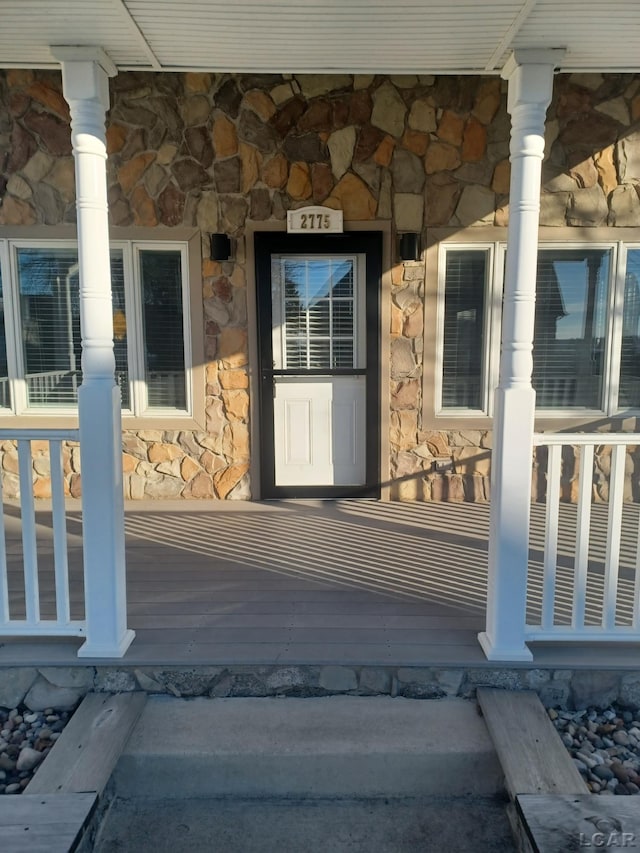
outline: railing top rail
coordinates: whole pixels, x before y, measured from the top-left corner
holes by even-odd
[[[533,437],[533,442],[534,446],[546,445],[603,445],[607,446],[616,445],[640,445],[640,433],[536,433]]]
[[[79,429],[0,429],[0,441],[5,440],[64,440],[79,441]]]

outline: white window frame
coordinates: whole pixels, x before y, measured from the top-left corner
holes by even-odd
[[[181,240],[112,239],[109,248],[122,251],[127,328],[127,356],[131,406],[122,408],[123,417],[155,420],[159,419],[188,420],[193,419],[194,397],[191,303],[189,276],[189,241]],[[144,250],[180,252],[181,262],[181,281],[185,390],[185,409],[149,407],[147,399],[143,326],[142,289],[139,255]],[[8,374],[11,392],[11,408],[0,408],[0,419],[22,417],[30,419],[47,418],[66,418],[77,416],[77,405],[42,407],[28,407],[24,374],[24,360],[20,328],[20,315],[16,250],[21,248],[54,249],[77,249],[77,239],[41,239],[1,238],[0,243],[0,268],[4,306]]]
[[[493,391],[498,385],[500,352],[504,268],[507,245],[505,240],[493,240],[471,241],[442,241],[438,248],[438,271],[436,313],[436,359],[434,377],[435,418],[466,419],[491,418],[493,414]],[[479,409],[456,407],[443,408],[442,395],[445,292],[446,282],[446,256],[448,251],[486,251],[490,257],[487,266],[491,276],[485,283],[484,339],[483,354],[482,393],[483,407]],[[536,420],[562,420],[605,417],[640,417],[640,406],[634,409],[619,407],[618,402],[622,338],[622,324],[627,255],[629,251],[640,250],[640,241],[609,240],[585,241],[540,239],[538,251],[600,250],[610,253],[610,266],[607,296],[606,345],[604,354],[601,398],[602,408],[591,409],[578,407],[556,408],[536,408]]]

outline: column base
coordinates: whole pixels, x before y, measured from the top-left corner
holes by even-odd
[[[506,648],[502,648],[495,646],[489,636],[486,632],[482,632],[477,635],[479,643],[483,650],[487,659],[491,661],[504,662],[518,661],[529,662],[533,662],[533,654],[524,643],[521,648],[514,647]]]
[[[114,645],[100,644],[92,643],[88,638],[78,651],[78,657],[87,658],[122,658],[135,637],[135,630],[127,629],[119,642]]]

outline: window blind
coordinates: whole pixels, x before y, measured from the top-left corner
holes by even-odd
[[[11,399],[10,386],[8,378],[8,366],[6,340],[4,308],[5,300],[2,277],[2,271],[0,268],[0,408],[11,408]]]
[[[77,392],[82,380],[81,353],[79,270],[76,250],[64,248],[17,248],[16,254],[20,308],[22,353],[28,405],[32,407],[71,407],[77,404]],[[122,251],[112,249],[111,263],[113,299],[122,315],[126,331]],[[129,407],[129,393],[125,331],[124,346],[115,345],[116,373],[122,393],[123,406]]]
[[[609,250],[578,250],[556,249],[539,251],[537,269],[537,289],[533,357],[533,372],[532,383],[537,395],[536,404],[538,408],[583,408],[594,409],[602,407],[602,384],[606,343],[606,318],[610,263]]]
[[[128,362],[128,320],[125,298],[125,283],[123,253],[121,249],[112,249],[110,253],[112,293],[112,302],[116,380],[121,392],[121,401],[123,409],[129,409],[131,405]]]
[[[81,381],[80,363],[81,353],[79,289],[77,252],[71,249],[18,248],[17,260],[24,370],[29,407],[72,406],[77,402],[77,389]]]
[[[300,259],[286,258],[283,262],[284,290],[284,325],[282,331],[287,369],[351,368],[355,366],[354,264],[352,260],[338,258],[316,259]]]
[[[640,408],[640,249],[630,249],[627,253],[627,263],[625,279],[623,311],[619,390],[618,407],[623,408]]]
[[[442,364],[442,408],[462,408],[481,409],[483,401],[483,350],[486,279],[489,254],[484,250],[450,250],[446,256],[444,321]]]
[[[161,408],[186,409],[185,369],[182,290],[182,257],[179,250],[139,250],[143,326],[144,330],[144,361],[147,390],[147,406],[151,409]]]

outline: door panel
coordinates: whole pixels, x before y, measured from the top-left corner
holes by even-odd
[[[332,448],[335,483],[341,485],[363,484],[366,477],[364,446],[364,439],[366,435],[366,377],[341,377],[334,380],[332,408],[332,427],[333,437]]]
[[[281,377],[275,387],[274,410],[275,462],[275,486],[362,486],[366,479],[365,428],[366,394],[365,377]]]
[[[259,318],[261,391],[260,417],[262,494],[267,497],[360,495],[377,493],[378,398],[377,379],[378,300],[380,267],[379,234],[306,237],[278,234],[256,234],[256,253]]]

